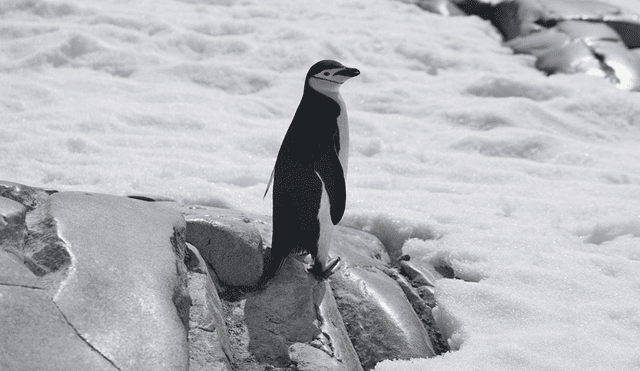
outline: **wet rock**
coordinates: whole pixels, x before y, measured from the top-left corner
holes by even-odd
[[[3,371],[46,371],[53,370],[82,371],[86,370],[97,371],[115,371],[119,369],[88,344],[74,326],[70,324],[51,299],[47,298],[43,290],[20,287],[0,285],[0,347],[2,351],[0,357],[0,364]]]
[[[426,292],[430,293],[433,299],[433,290],[428,286],[420,286],[424,291],[420,293],[401,275],[393,269],[389,269],[384,272],[395,280],[400,286],[411,305],[414,311],[423,324],[429,336],[430,341],[436,354],[440,355],[451,350],[439,331],[431,310],[435,304],[435,300],[431,303],[424,300],[423,295]]]
[[[429,340],[428,334],[397,283],[377,268],[352,266],[346,269],[342,269],[332,276],[331,284],[337,304],[352,342],[362,364],[365,369],[372,369],[376,363],[386,359],[400,359],[425,358],[434,356],[435,352]]]
[[[232,371],[233,356],[225,322],[222,305],[206,264],[195,247],[187,245],[186,261],[189,272],[189,290],[191,301],[189,333],[189,350],[190,358],[189,371],[211,370]]]
[[[156,370],[161,369],[184,370],[188,368],[188,352],[187,333],[189,301],[186,270],[184,263],[184,220],[180,214],[171,212],[156,205],[121,197],[73,192],[53,194],[46,203],[47,214],[55,221],[58,233],[72,257],[72,267],[53,297],[53,301],[81,338],[121,370]]]
[[[0,250],[11,251],[18,254],[23,248],[26,235],[26,222],[25,220],[27,208],[20,203],[4,197],[0,197]]]
[[[436,279],[434,273],[409,260],[400,260],[398,263],[402,273],[411,279],[412,283],[417,286],[428,286],[435,287],[435,283]]]

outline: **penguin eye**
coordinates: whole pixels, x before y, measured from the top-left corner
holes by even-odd
[[[325,71],[323,74],[325,76],[329,76],[330,74],[330,73]]]

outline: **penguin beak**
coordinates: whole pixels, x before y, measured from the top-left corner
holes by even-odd
[[[360,71],[359,70],[355,68],[351,68],[345,67],[345,68],[335,73],[334,75],[341,75],[349,77],[354,77],[359,75],[360,73]]]

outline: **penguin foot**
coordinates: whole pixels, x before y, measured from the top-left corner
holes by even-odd
[[[314,262],[313,266],[306,270],[310,273],[320,280],[324,280],[328,278],[336,272],[338,268],[341,258],[337,257],[329,261],[325,269],[323,269],[321,264],[317,261]]]

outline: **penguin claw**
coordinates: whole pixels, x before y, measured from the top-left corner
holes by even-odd
[[[307,269],[309,273],[313,275],[320,280],[325,280],[327,279],[336,272],[339,266],[341,259],[339,256],[329,261],[327,265],[326,269],[323,270],[319,262],[314,262],[313,266]]]

